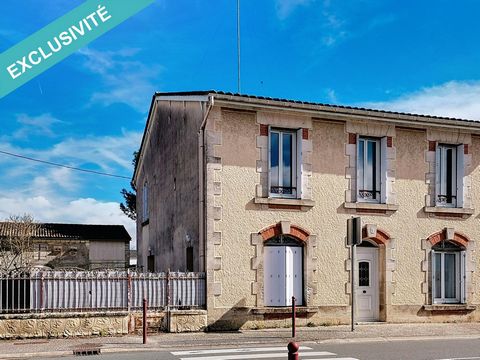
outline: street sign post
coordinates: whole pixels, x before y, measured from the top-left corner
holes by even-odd
[[[355,261],[356,245],[360,245],[362,241],[361,226],[361,217],[353,217],[347,220],[347,244],[351,246],[351,331],[355,331],[355,310],[356,306],[355,299]]]

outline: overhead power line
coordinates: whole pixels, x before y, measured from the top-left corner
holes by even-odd
[[[25,156],[5,151],[0,150],[0,153],[6,155],[14,157],[32,161],[54,166],[60,167],[83,172],[99,175],[119,178],[126,179],[132,179],[129,177],[119,175],[96,171],[92,170],[84,169],[71,166],[52,162],[38,159]]]

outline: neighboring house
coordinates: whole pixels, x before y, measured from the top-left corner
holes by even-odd
[[[203,92],[157,93],[153,97],[134,180],[137,190],[137,233],[138,265],[152,271],[206,271],[208,324],[213,327],[229,328],[284,325],[290,311],[291,297],[296,296],[300,316],[313,323],[345,323],[349,321],[350,303],[350,250],[346,243],[346,220],[353,216],[362,216],[364,242],[358,247],[355,266],[357,319],[361,321],[475,321],[480,319],[480,259],[475,242],[480,238],[480,122],[466,120],[409,114],[207,91]]]
[[[55,269],[74,268],[89,270],[98,269],[126,269],[129,264],[129,243],[131,238],[123,225],[100,225],[78,224],[48,223],[41,223],[36,226],[32,238],[31,254],[34,267],[43,267]],[[0,222],[0,239],[8,236],[15,235],[15,224],[8,222]]]
[[[133,269],[137,269],[137,253],[136,249],[132,249],[134,250],[129,250],[129,267]]]

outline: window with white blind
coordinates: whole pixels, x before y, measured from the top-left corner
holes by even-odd
[[[376,138],[359,136],[357,143],[357,202],[386,203],[386,182],[386,138]]]
[[[274,197],[301,198],[300,186],[301,182],[301,134],[297,134],[302,130],[278,129],[272,128],[269,132],[269,196]]]
[[[466,252],[451,242],[442,242],[433,247],[431,253],[432,279],[432,304],[457,303],[465,303],[465,260]]]

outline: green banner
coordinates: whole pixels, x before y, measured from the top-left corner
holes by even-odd
[[[89,0],[6,51],[0,55],[0,99],[43,72],[77,50],[119,24],[155,1],[156,0]]]

